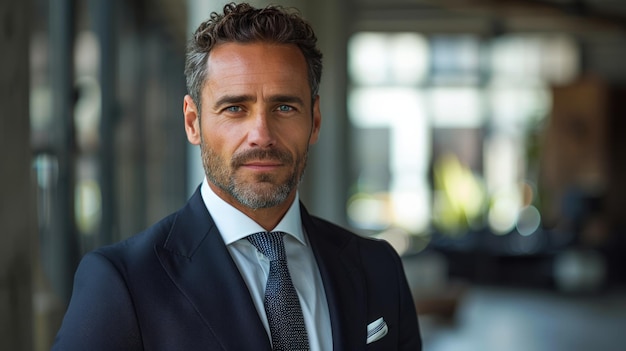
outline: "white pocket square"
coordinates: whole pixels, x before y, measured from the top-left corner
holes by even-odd
[[[367,344],[369,344],[380,339],[385,336],[388,332],[388,327],[386,323],[382,317],[367,325]]]

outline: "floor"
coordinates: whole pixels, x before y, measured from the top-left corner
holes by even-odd
[[[609,292],[592,296],[576,296],[566,295],[551,291],[487,287],[470,287],[463,296],[453,320],[446,320],[431,316],[420,316],[421,331],[424,342],[424,351],[622,351],[626,350],[626,291]]]

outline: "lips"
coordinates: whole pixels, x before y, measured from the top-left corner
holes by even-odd
[[[281,167],[283,164],[280,162],[272,160],[258,160],[256,161],[247,162],[241,166],[243,166],[243,167],[262,170],[271,169],[278,168],[276,167]]]

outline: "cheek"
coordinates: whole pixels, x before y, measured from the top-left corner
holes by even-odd
[[[203,139],[203,142],[207,147],[212,149],[214,153],[218,154],[222,157],[227,156],[224,154],[231,154],[236,147],[234,142],[237,140],[236,135],[233,128],[220,128],[213,125],[209,126],[204,126],[202,135]]]
[[[308,134],[304,137],[298,138],[294,138],[290,140],[290,149],[293,155],[297,158],[303,158],[307,154],[309,149],[310,143],[309,144]]]

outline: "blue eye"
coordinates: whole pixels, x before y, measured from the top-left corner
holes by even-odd
[[[277,110],[281,112],[289,112],[294,110],[294,108],[288,105],[282,105],[278,106]]]
[[[226,108],[225,111],[230,112],[240,112],[242,110],[240,106],[230,106]]]

